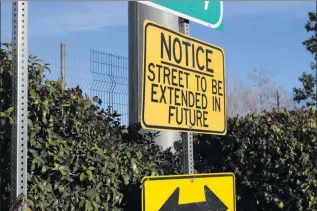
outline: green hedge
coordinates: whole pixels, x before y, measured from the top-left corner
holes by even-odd
[[[255,210],[317,210],[317,168],[316,117],[315,112],[312,110],[285,111],[279,112],[266,113],[262,115],[253,114],[246,117],[238,117],[229,119],[228,126],[228,135],[225,137],[220,137],[203,135],[199,137],[194,147],[196,166],[199,172],[205,172],[230,171],[234,172],[236,176],[237,188],[238,210],[248,211]]]
[[[115,113],[111,114],[100,107],[100,99],[96,97],[90,100],[79,87],[63,90],[61,81],[45,80],[45,73],[49,67],[34,57],[29,58],[29,127],[28,191],[29,205],[32,210],[121,210],[134,211],[141,210],[141,200],[140,181],[144,175],[180,174],[180,143],[175,143],[177,152],[173,155],[169,150],[163,151],[152,142],[156,134],[139,135],[139,126],[128,128],[120,126],[120,116]],[[228,135],[224,137],[205,135],[196,135],[194,144],[195,168],[199,173],[231,171],[236,174],[237,192],[237,209],[243,211],[274,210],[317,210],[317,170],[316,117],[313,110],[298,110],[267,113],[260,115],[253,114],[246,117],[229,118],[228,123]],[[8,132],[12,121],[10,117],[13,110],[7,100],[3,104],[6,111],[0,113],[0,144],[1,156],[0,163],[5,170],[9,169],[8,161],[10,149]],[[10,82],[10,52],[2,50],[0,76]],[[0,183],[0,198],[6,200],[9,192],[8,174],[1,174]],[[9,83],[1,83],[1,100],[10,98]]]
[[[95,97],[91,100],[85,95],[79,87],[63,90],[61,81],[55,81],[45,80],[45,72],[49,71],[48,66],[34,56],[29,58],[29,97],[28,106],[29,110],[28,119],[29,151],[28,168],[29,172],[28,179],[28,191],[29,205],[32,210],[79,210],[137,210],[141,203],[140,182],[144,175],[152,175],[167,174],[177,168],[177,161],[175,166],[170,165],[170,161],[175,159],[170,151],[162,152],[160,148],[154,144],[153,139],[156,135],[151,133],[142,135],[138,134],[140,128],[136,126],[128,129],[120,125],[120,116],[115,113],[110,113],[99,106],[101,102],[99,98]],[[8,108],[10,112],[2,113],[1,119],[4,125],[10,125],[12,121],[10,114],[14,108]],[[3,72],[8,73],[11,66],[7,65]],[[11,53],[4,50],[3,54],[7,55]],[[2,140],[8,144],[10,139]],[[6,74],[9,81],[10,74]],[[8,190],[8,187],[2,188]]]
[[[48,210],[120,210],[127,206],[128,201],[123,197],[131,185],[139,186],[143,175],[156,175],[164,173],[163,169],[168,164],[166,159],[172,153],[162,151],[152,141],[155,135],[149,134],[141,136],[137,134],[138,128],[129,131],[120,125],[119,116],[115,113],[111,114],[99,107],[100,99],[94,97],[93,101],[83,94],[79,87],[63,91],[60,81],[46,81],[42,84],[38,83],[42,80],[45,67],[39,65],[38,61],[30,60],[29,89],[29,123],[30,157],[29,198],[35,202],[34,207],[44,207]]]

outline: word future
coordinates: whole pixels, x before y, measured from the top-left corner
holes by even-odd
[[[151,23],[146,30],[145,40],[152,39],[145,42],[145,55],[143,83],[143,122],[146,127],[152,125],[164,129],[169,128],[179,130],[186,130],[190,128],[194,131],[200,132],[207,131],[218,131],[223,132],[225,129],[224,115],[225,111],[225,94],[224,79],[223,56],[222,51],[219,49],[168,29],[156,28]]]

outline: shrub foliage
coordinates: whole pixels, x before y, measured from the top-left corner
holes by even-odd
[[[228,135],[225,137],[210,136],[204,135],[200,137],[194,148],[195,154],[195,160],[198,161],[196,167],[200,172],[231,171],[235,173],[237,180],[237,191],[238,209],[243,211],[254,210],[317,210],[317,162],[316,125],[315,112],[312,110],[288,111],[285,110],[281,112],[266,113],[260,116],[256,114],[249,115],[245,117],[238,117],[229,119],[228,126]]]
[[[123,210],[135,210],[134,207],[138,207],[141,202],[141,195],[129,194],[139,190],[140,182],[144,175],[155,175],[167,173],[172,169],[176,169],[170,163],[172,154],[168,151],[162,152],[160,148],[152,142],[156,134],[138,134],[139,126],[128,129],[120,125],[119,115],[100,108],[100,100],[97,96],[90,100],[79,87],[64,90],[60,81],[45,80],[45,72],[49,71],[48,65],[34,57],[29,57],[29,66],[28,137],[29,135],[28,152],[28,194],[30,209],[35,210],[76,210]],[[0,114],[8,114],[13,111],[11,107],[5,112]],[[4,115],[1,120],[9,120],[10,114],[6,119]],[[11,54],[5,50],[4,54]],[[6,90],[10,97],[10,90]],[[6,121],[9,125],[13,121]],[[9,144],[8,138],[5,144]]]
[[[176,147],[176,153],[172,154],[170,150],[162,151],[152,140],[157,134],[150,133],[141,135],[137,126],[126,128],[120,125],[120,116],[100,107],[101,100],[97,97],[89,99],[79,87],[63,89],[61,81],[46,80],[45,74],[50,67],[35,57],[29,57],[29,75],[28,154],[28,190],[29,206],[31,210],[131,210],[141,210],[140,180],[144,175],[180,174],[180,156],[181,150]],[[265,113],[261,115],[254,114],[243,117],[229,118],[228,123],[228,135],[223,137],[206,135],[196,135],[194,145],[195,167],[198,172],[205,173],[231,171],[236,174],[237,209],[242,211],[257,210],[317,210],[317,169],[316,120],[312,109]],[[0,194],[3,210],[6,210],[9,188],[8,178],[10,143],[10,125],[13,121],[11,117],[13,109],[10,105],[10,79],[11,63],[9,50],[1,50],[1,62],[0,75],[2,79],[1,88],[2,111],[0,115],[0,156]]]

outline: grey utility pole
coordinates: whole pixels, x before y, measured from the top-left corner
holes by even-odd
[[[10,197],[11,207],[12,210],[19,210],[26,207],[27,185],[27,141],[28,137],[27,133],[28,97],[28,1],[14,1],[12,4],[12,69],[13,67],[12,76],[12,104],[14,108],[14,123],[12,127],[11,148],[11,193]]]
[[[129,125],[140,122],[141,108],[140,104],[141,100],[142,78],[143,32],[143,23],[145,19],[149,19],[165,26],[181,32],[188,35],[189,33],[189,21],[171,14],[167,13],[137,2],[131,1],[129,3],[129,76]],[[183,172],[191,174],[194,173],[193,150],[193,137],[192,133],[184,133],[182,137],[183,155]],[[155,140],[157,144],[164,148],[173,147],[173,143],[181,138],[179,132],[167,131],[161,131],[160,136]]]
[[[129,14],[128,16],[129,38],[129,124],[131,125],[140,122],[141,110],[141,106],[142,76],[143,34],[143,24],[145,19],[148,19],[178,31],[179,29],[179,18],[176,16],[160,10],[151,7],[135,1],[128,1],[128,10]],[[160,136],[156,138],[155,142],[159,145],[164,148],[173,147],[173,142],[181,139],[179,132],[167,131],[160,131]]]

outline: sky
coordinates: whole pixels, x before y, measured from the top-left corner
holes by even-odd
[[[242,1],[236,2],[224,1],[224,31],[222,32],[190,22],[190,35],[194,37],[219,46],[225,50],[226,69],[228,81],[236,80],[243,81],[247,79],[248,75],[253,69],[260,68],[266,69],[272,73],[272,80],[282,87],[291,94],[293,86],[299,87],[298,78],[303,71],[310,71],[310,64],[313,59],[301,43],[309,37],[304,27],[308,19],[307,12],[316,10],[316,2],[310,1],[268,1],[264,2],[256,1]],[[88,55],[89,49],[94,49],[126,57],[128,56],[128,10],[126,1],[85,2],[81,1],[75,2],[37,2],[30,1],[29,6],[29,53],[50,61],[58,67],[59,49],[60,42],[66,42],[67,57],[68,64],[74,64],[69,73],[77,77],[88,78],[89,60],[84,55]],[[11,2],[2,2],[2,38],[5,42],[11,39]]]

